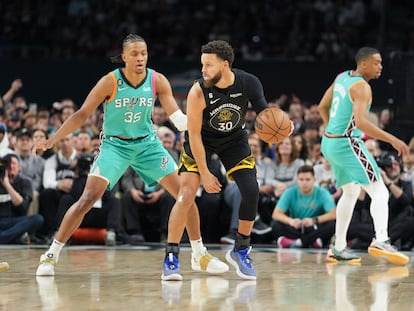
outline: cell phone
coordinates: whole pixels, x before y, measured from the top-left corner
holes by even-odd
[[[142,197],[144,201],[149,199],[149,195],[147,194],[143,194]]]

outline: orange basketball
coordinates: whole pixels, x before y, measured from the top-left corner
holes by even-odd
[[[276,143],[281,141],[285,138],[289,136],[292,130],[292,124],[290,119],[287,113],[280,109],[275,107],[268,107],[259,113],[256,118],[254,126],[255,126],[255,131],[258,135],[260,139],[266,142],[271,144]]]

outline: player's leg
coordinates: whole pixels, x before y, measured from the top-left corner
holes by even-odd
[[[48,251],[41,256],[40,263],[36,272],[37,276],[51,276],[55,273],[54,268],[58,261],[60,252],[73,233],[80,225],[85,215],[93,206],[96,201],[101,198],[108,185],[113,188],[129,164],[129,160],[126,154],[119,151],[114,142],[105,139],[102,144],[100,153],[92,165],[90,173],[88,176],[85,187],[81,196],[69,209],[66,213],[63,219],[59,229]],[[105,168],[103,172],[101,168]]]
[[[257,181],[255,168],[241,169],[233,172],[232,176],[236,183],[241,193],[241,205],[239,211],[239,220],[238,231],[236,235],[236,241],[234,247],[226,254],[226,258],[236,269],[238,275],[243,278],[248,279],[256,279],[256,272],[252,263],[253,261],[249,255],[251,248],[250,242],[251,232],[256,214],[259,195],[259,191]]]
[[[391,245],[388,235],[388,208],[389,193],[383,181],[381,180],[363,187],[371,198],[370,210],[374,225],[375,233],[375,238],[368,249],[369,254],[375,257],[382,257],[388,260],[389,262],[400,265],[404,265],[409,262],[409,257],[397,251],[397,249]]]
[[[72,205],[66,213],[63,219],[58,231],[47,252],[41,256],[39,265],[37,270],[36,275],[41,276],[50,276],[54,275],[54,268],[58,261],[60,252],[73,233],[80,225],[86,213],[92,208],[94,203],[102,196],[108,184],[108,180],[101,177],[93,176],[89,175],[84,190],[79,200]]]
[[[359,256],[349,253],[346,249],[347,243],[346,238],[348,229],[353,213],[354,207],[358,198],[360,191],[360,186],[354,183],[349,183],[342,186],[343,193],[337,204],[336,212],[335,235],[335,240],[334,245],[331,246],[325,259],[330,262],[337,262],[342,261],[350,263],[358,263],[362,260]]]

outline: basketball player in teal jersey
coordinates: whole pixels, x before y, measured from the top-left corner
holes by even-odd
[[[61,249],[81,223],[85,215],[102,195],[107,188],[111,189],[117,182],[130,165],[149,186],[159,183],[176,198],[179,190],[179,178],[176,172],[177,167],[172,157],[163,147],[152,125],[151,114],[157,96],[167,114],[179,131],[186,131],[187,119],[177,105],[172,93],[171,86],[165,76],[146,67],[148,58],[147,44],[142,37],[135,35],[128,35],[123,42],[123,49],[120,61],[125,62],[125,68],[119,68],[102,77],[88,95],[81,108],[66,120],[53,136],[46,141],[39,142],[34,149],[48,149],[64,137],[79,128],[100,104],[104,104],[104,116],[102,138],[100,151],[93,163],[82,195],[79,200],[72,205],[65,215],[58,232],[48,251],[41,256],[36,275],[43,276],[54,275],[54,268],[57,263]],[[195,267],[204,270],[210,266],[206,265],[200,266],[200,262],[212,257],[203,246],[200,235],[198,210],[194,202],[188,212],[186,227],[191,240],[197,241],[198,248],[194,249],[194,256]],[[228,266],[217,259],[214,261]]]
[[[370,121],[367,116],[372,102],[372,91],[368,81],[379,78],[382,70],[382,59],[380,54],[375,48],[363,47],[356,53],[357,70],[350,70],[340,73],[325,93],[319,104],[319,110],[326,126],[325,134],[322,140],[322,152],[331,165],[337,180],[337,186],[342,187],[343,193],[337,205],[335,243],[328,252],[326,260],[330,262],[340,262],[359,263],[361,258],[346,251],[346,237],[348,228],[361,187],[368,193],[372,200],[370,209],[374,224],[376,238],[372,242],[368,250],[369,254],[378,257],[384,257],[389,261],[396,264],[406,264],[409,258],[390,245],[388,234],[388,205],[389,193],[381,177],[377,163],[368,151],[360,137],[363,132],[370,137],[390,143],[395,148],[399,155],[408,153],[408,147],[403,141],[379,128]]]

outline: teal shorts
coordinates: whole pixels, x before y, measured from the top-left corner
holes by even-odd
[[[336,179],[336,183],[338,188],[351,182],[363,185],[367,185],[381,179],[381,177],[377,163],[373,157],[366,148],[364,143],[360,138],[352,137],[330,138],[323,136],[321,145],[323,154],[330,164]]]
[[[140,140],[132,141],[127,141],[111,136],[104,138],[101,143],[100,152],[95,159],[90,172],[91,175],[101,176],[109,181],[108,189],[112,189],[130,165],[140,177],[144,180],[147,185],[152,186],[156,184],[165,176],[177,171],[177,165],[167,150],[163,147],[161,142],[156,135],[152,134]]]

